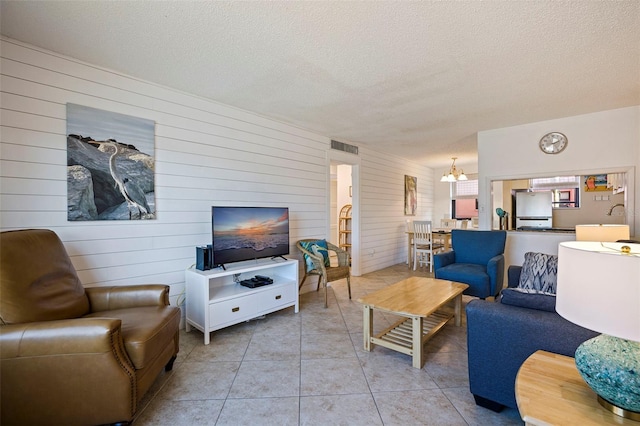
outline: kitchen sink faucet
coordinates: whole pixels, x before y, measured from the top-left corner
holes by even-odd
[[[607,216],[611,216],[614,209],[615,208],[619,206],[624,207],[624,204],[619,203],[614,205],[613,205],[606,214]]]

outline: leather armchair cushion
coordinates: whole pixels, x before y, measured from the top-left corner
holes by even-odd
[[[76,318],[89,313],[89,303],[83,287],[61,241],[54,232],[46,230],[35,230],[30,232],[18,231],[2,232],[2,252],[0,270],[2,271],[0,308],[2,324],[10,324]]]
[[[126,351],[136,369],[140,370],[151,364],[154,359],[167,347],[174,338],[180,322],[180,311],[178,307],[164,306],[145,306],[147,307],[130,308],[96,312],[85,316],[85,318],[96,318],[100,317],[120,319],[122,323],[121,333]]]

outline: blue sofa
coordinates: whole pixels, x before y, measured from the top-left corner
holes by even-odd
[[[515,381],[518,370],[524,361],[538,349],[573,357],[576,349],[582,342],[600,334],[576,325],[566,320],[555,312],[555,297],[539,294],[524,294],[527,303],[521,303],[523,294],[512,290],[505,290],[496,301],[472,300],[466,305],[468,356],[468,366],[470,390],[474,396],[476,404],[494,411],[499,411],[505,406],[517,408],[515,396]],[[522,266],[510,266],[508,270],[508,288],[517,287]]]
[[[434,255],[434,270],[435,278],[465,283],[469,285],[464,294],[481,298],[494,297],[498,295],[503,286],[504,270],[504,252],[506,240],[506,231],[499,230],[491,231],[483,231],[454,229],[451,236],[452,250]]]

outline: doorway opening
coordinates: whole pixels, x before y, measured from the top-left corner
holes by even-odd
[[[359,158],[352,155],[331,151],[329,155],[328,176],[329,201],[328,206],[328,238],[330,242],[350,252],[351,256],[351,276],[360,276],[359,244],[360,240],[359,201]]]

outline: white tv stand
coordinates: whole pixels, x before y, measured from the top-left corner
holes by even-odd
[[[219,268],[203,271],[192,268],[187,269],[185,273],[186,297],[186,315],[185,328],[188,333],[192,326],[204,333],[204,345],[210,344],[210,332],[261,316],[291,306],[295,306],[295,313],[299,312],[298,291],[298,261],[294,259],[284,260],[276,258],[242,262],[226,265],[226,270]],[[238,281],[251,278],[256,275],[264,275],[273,279],[273,283],[252,289],[241,285]]]

